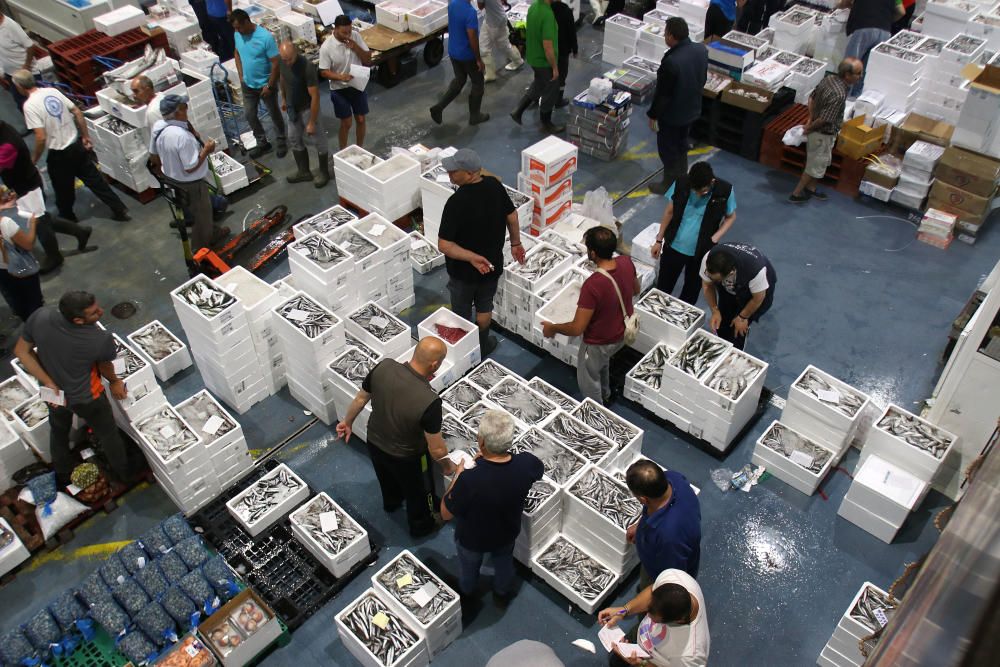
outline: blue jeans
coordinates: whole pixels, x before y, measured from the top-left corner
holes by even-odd
[[[493,590],[497,595],[506,596],[513,592],[514,576],[513,553],[514,544],[513,542],[489,553],[494,570]],[[456,540],[456,550],[459,558],[460,568],[459,588],[462,595],[474,595],[478,589],[479,574],[486,552],[477,552],[465,548]]]
[[[854,31],[849,37],[845,52],[845,57],[851,57],[859,59],[863,62],[866,73],[869,51],[880,43],[889,39],[891,35],[889,31],[876,28],[863,28]],[[864,76],[849,89],[849,97],[855,98],[859,96],[863,90]]]

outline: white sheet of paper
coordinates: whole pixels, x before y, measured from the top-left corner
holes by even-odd
[[[651,657],[649,653],[644,650],[640,645],[624,642],[616,642],[616,646],[620,654],[626,657],[639,658],[646,659]]]
[[[625,634],[620,628],[616,626],[614,627],[602,626],[598,633],[598,637],[604,647],[607,651],[611,652],[615,643],[624,640]]]
[[[454,155],[457,151],[457,147],[450,146],[445,148],[440,151],[438,157],[441,159]]]
[[[81,459],[86,460],[93,457],[96,453],[90,448],[86,448],[80,452]]]
[[[287,319],[295,321],[305,321],[310,316],[307,312],[297,309],[293,309],[286,314]]]
[[[376,327],[380,328],[384,328],[388,325],[389,321],[388,319],[380,316],[373,316],[370,320],[371,324]]]
[[[32,215],[37,216],[43,215],[46,211],[41,187],[37,188],[16,200],[18,215],[29,219]]]
[[[464,462],[464,469],[470,469],[475,467],[475,460],[466,452],[462,450],[457,450],[449,453],[447,457],[456,465]]]
[[[421,608],[425,607],[438,593],[440,589],[434,583],[429,581],[422,586],[422,587],[412,594],[412,598],[418,605]]]
[[[380,236],[385,230],[385,226],[380,224],[376,224],[371,227],[369,231],[370,235],[376,237]]]
[[[126,369],[126,364],[124,359],[120,358],[113,359],[113,369],[116,375],[121,375],[125,373]]]
[[[445,173],[437,175],[435,180],[440,183],[446,184],[450,184],[451,180],[448,174]]]
[[[44,386],[39,386],[39,397],[44,401],[55,405],[64,406],[66,403],[64,391],[60,389],[58,392],[54,391],[49,388]]]
[[[351,65],[349,73],[350,73],[352,78],[347,82],[349,86],[363,92],[370,78],[371,68],[357,65]]]
[[[417,250],[421,249],[424,245],[422,241],[418,240],[412,240],[410,244],[410,249],[413,250]]]
[[[217,415],[212,415],[205,423],[202,428],[203,432],[213,435],[215,435],[224,423],[224,420]]]
[[[320,514],[319,518],[320,522],[321,532],[328,533],[337,530],[339,524],[336,512],[331,511]]]
[[[835,404],[839,404],[841,396],[839,392],[835,390],[818,390],[817,393],[818,398],[823,401],[828,402]]]
[[[81,490],[79,487],[73,484],[69,484],[66,488],[67,492],[69,492],[71,496],[76,496]]]
[[[337,0],[326,0],[315,5],[321,21],[324,26],[329,26],[333,24],[337,16],[343,14],[342,8]]]
[[[814,458],[808,454],[798,450],[796,450],[791,453],[789,457],[792,462],[805,468],[807,468],[812,465]]]
[[[591,641],[584,639],[577,639],[572,642],[572,645],[587,651],[591,653],[596,654],[596,649],[595,645]]]

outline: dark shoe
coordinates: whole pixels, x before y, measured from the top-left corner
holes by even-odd
[[[600,30],[604,29],[605,22],[605,18],[603,15],[596,18],[592,23],[592,27]]]
[[[259,158],[265,153],[271,150],[272,148],[271,144],[266,140],[262,141],[264,142],[259,142],[255,147],[249,150],[248,154],[250,158],[255,159]]]
[[[126,222],[131,220],[131,218],[128,214],[127,210],[124,209],[119,211],[113,212],[111,219],[115,221]]]
[[[603,401],[604,407],[608,408],[617,402],[618,397],[619,399],[619,394],[616,390],[612,389],[607,397]]]
[[[168,224],[171,229],[179,229],[180,225],[178,221],[175,220]],[[194,220],[185,220],[184,225],[189,228],[194,226]]]
[[[494,591],[492,595],[493,602],[496,607],[502,610],[506,610],[510,603],[515,598],[515,593],[510,593],[502,595]]]
[[[437,531],[440,527],[436,522],[432,522],[428,525],[419,527],[410,527],[409,532],[410,536],[417,539],[425,537],[430,535]]]
[[[442,110],[435,107],[430,107],[430,113],[431,117],[434,122],[439,125],[442,123]]]
[[[226,226],[219,226],[214,229],[211,244],[214,245],[228,238],[231,232],[230,228]]]
[[[463,627],[467,627],[475,620],[482,608],[482,604],[478,597],[473,595],[468,595],[462,594],[460,597],[460,607],[462,618],[462,623]]]
[[[552,123],[543,123],[542,126],[545,131],[550,134],[559,134],[565,131],[566,127],[563,125],[559,125]]]
[[[309,159],[307,150],[292,150],[294,160],[297,168],[296,172],[287,176],[286,179],[288,183],[296,183],[305,182],[313,180],[313,176],[309,169]]]
[[[59,217],[78,224],[79,220],[75,213],[72,212],[67,215],[60,213]]]
[[[666,193],[670,186],[670,185],[666,180],[650,184],[648,187],[651,193],[659,195],[662,195]]]
[[[277,147],[275,152],[275,156],[280,159],[285,157],[288,152],[287,143],[283,140],[277,140]]]
[[[570,104],[569,100],[563,97],[555,104],[556,109],[557,108],[563,108],[569,105]]]
[[[60,267],[65,262],[61,255],[58,259],[54,259],[47,257],[40,263],[39,272],[42,275],[50,273]]]
[[[321,188],[326,186],[330,180],[329,167],[329,154],[324,152],[318,154],[318,160],[319,162],[317,170],[313,183],[315,188]]]
[[[472,126],[480,124],[485,122],[490,119],[490,115],[487,113],[479,113],[474,116],[470,116],[469,124]]]
[[[788,196],[788,201],[795,203],[805,203],[809,201],[810,197],[808,194],[804,193],[796,195],[794,193]]]
[[[91,227],[87,226],[81,227],[81,232],[77,238],[78,242],[78,250],[81,252],[87,252],[87,243],[93,231]],[[96,249],[95,247],[90,250]]]
[[[807,190],[806,192],[809,197],[817,199],[819,201],[827,201],[829,196],[825,193],[817,190]]]
[[[516,124],[521,125],[522,123],[522,112],[517,110],[510,112],[510,116]]]

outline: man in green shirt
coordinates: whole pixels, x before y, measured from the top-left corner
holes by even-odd
[[[559,96],[559,73],[557,61],[558,45],[558,30],[555,16],[550,5],[552,0],[535,0],[529,9],[526,20],[526,60],[534,72],[534,78],[530,86],[510,116],[520,126],[523,113],[533,101],[541,98],[540,111],[543,128],[550,134],[563,132],[566,128],[552,123],[552,112]]]

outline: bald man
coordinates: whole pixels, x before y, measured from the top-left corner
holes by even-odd
[[[316,188],[324,187],[329,182],[329,137],[325,124],[320,116],[319,75],[317,65],[300,54],[293,42],[285,41],[279,46],[279,76],[282,99],[282,108],[287,114],[289,143],[296,165],[297,171],[286,178],[290,184],[312,180]],[[309,169],[309,158],[304,139],[314,145],[318,154],[318,170],[314,178]]]
[[[410,360],[404,364],[388,358],[380,362],[368,373],[342,421],[336,425],[337,435],[346,441],[350,438],[354,419],[372,401],[372,414],[369,421],[367,447],[381,491],[384,511],[391,513],[406,504],[407,523],[412,537],[419,538],[434,532],[441,524],[431,509],[437,506],[428,455],[442,466],[444,474],[452,474],[452,465],[446,457],[448,451],[441,433],[442,417],[442,402],[428,381],[436,373],[447,354],[447,349],[442,339],[429,335],[418,343]]]
[[[144,75],[140,75],[130,80],[130,88],[134,100],[142,105],[146,105],[146,121],[147,127],[151,129],[156,122],[162,119],[162,115],[159,111],[159,99],[161,96],[157,94],[151,79]]]

